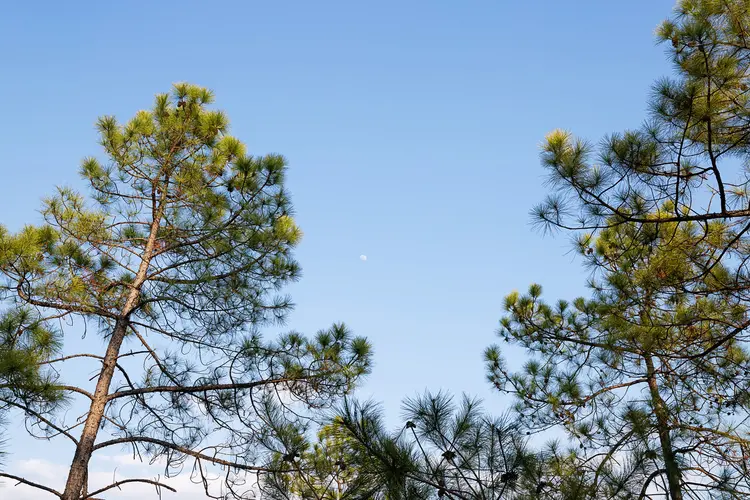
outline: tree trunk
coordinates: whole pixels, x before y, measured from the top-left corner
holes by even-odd
[[[670,434],[668,418],[668,412],[665,403],[660,395],[657,382],[655,376],[655,370],[652,357],[648,354],[645,358],[645,362],[647,369],[647,378],[657,423],[657,429],[664,459],[668,483],[669,492],[671,500],[683,500],[681,485],[681,473],[672,445]]]
[[[61,500],[79,500],[88,480],[88,464],[91,457],[98,432],[107,406],[110,386],[116,366],[122,344],[130,323],[130,316],[137,304],[140,296],[140,290],[147,274],[156,240],[156,235],[160,222],[160,210],[151,225],[149,237],[147,241],[138,271],[132,285],[126,301],[116,322],[102,363],[102,367],[87,417],[74,456]]]
[[[67,480],[65,489],[62,496],[62,500],[78,500],[86,480],[88,465],[101,421],[106,407],[110,384],[113,376],[118,355],[127,329],[127,319],[118,319],[112,334],[103,362],[102,370],[99,377],[86,421],[74,455]]]

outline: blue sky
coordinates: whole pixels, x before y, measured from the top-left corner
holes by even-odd
[[[594,1],[383,1],[375,2],[326,1],[248,2],[12,2],[5,6],[0,21],[0,93],[4,101],[0,121],[0,223],[14,229],[38,219],[39,200],[59,184],[81,186],[76,174],[81,157],[99,153],[93,124],[98,115],[113,114],[124,120],[151,104],[153,93],[167,91],[174,81],[187,81],[212,88],[232,122],[232,131],[254,154],[283,153],[290,162],[288,181],[305,237],[297,253],[304,270],[303,280],[288,289],[297,304],[287,327],[309,333],[341,320],[372,341],[376,367],[359,393],[384,402],[389,421],[397,423],[400,399],[426,389],[479,394],[493,411],[502,412],[506,401],[486,386],[481,358],[483,349],[492,342],[504,295],[535,281],[544,285],[548,298],[573,297],[584,291],[585,274],[571,253],[566,235],[543,236],[529,225],[528,210],[546,194],[537,148],[547,132],[560,126],[590,139],[642,123],[651,83],[671,70],[662,47],[655,45],[653,30],[671,12],[672,0]],[[37,470],[40,459],[66,465],[72,455],[66,450],[12,436],[10,470]]]

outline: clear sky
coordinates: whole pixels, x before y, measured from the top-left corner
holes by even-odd
[[[211,87],[232,121],[232,134],[245,141],[251,154],[282,153],[290,160],[288,182],[305,237],[297,253],[304,271],[302,280],[288,289],[298,306],[286,326],[309,334],[340,320],[372,341],[376,366],[359,393],[384,402],[389,422],[398,423],[400,399],[428,389],[483,396],[489,409],[501,413],[507,401],[487,388],[481,351],[493,341],[504,295],[539,281],[550,299],[581,294],[586,275],[570,252],[566,235],[543,236],[529,225],[528,210],[545,195],[544,174],[538,159],[540,141],[551,128],[566,128],[591,139],[642,123],[652,82],[671,71],[662,47],[655,45],[653,30],[671,11],[673,0],[579,1],[441,0],[301,1],[249,1],[7,2],[0,16],[0,153],[0,223],[14,229],[38,219],[39,200],[59,184],[81,186],[76,174],[81,157],[100,153],[93,124],[98,115],[113,114],[124,120],[179,80]],[[20,426],[11,427],[9,470],[61,484],[72,450],[22,438]],[[109,477],[115,465],[126,476],[131,465],[121,456],[96,464],[94,470]],[[0,498],[38,498],[32,494],[3,486]],[[115,498],[150,498],[134,488]]]

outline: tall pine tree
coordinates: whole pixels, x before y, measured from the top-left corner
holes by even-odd
[[[671,223],[641,227],[635,223],[620,224],[601,231],[596,238],[584,236],[580,241],[580,252],[595,272],[591,281],[592,298],[546,304],[541,298],[541,287],[533,284],[527,295],[510,294],[506,300],[507,315],[501,322],[500,334],[505,341],[524,347],[532,357],[520,371],[508,368],[498,346],[488,349],[486,356],[491,381],[501,390],[516,395],[523,424],[533,432],[561,426],[580,447],[580,455],[585,457],[582,473],[598,477],[596,498],[634,498],[657,491],[668,492],[669,498],[743,498],[750,493],[750,435],[750,355],[747,348],[748,305],[725,288],[731,272],[720,264],[713,265],[708,273],[700,273],[709,257],[724,246],[729,237],[722,223],[709,224],[707,234],[699,223]],[[687,291],[684,286],[685,277],[701,275]]]
[[[526,296],[511,295],[506,304],[509,314],[501,328],[502,335],[538,356],[517,374],[505,367],[497,349],[487,352],[491,378],[503,389],[517,394],[528,426],[538,429],[562,423],[588,453],[606,450],[590,462],[596,474],[630,454],[628,467],[621,467],[623,491],[641,495],[631,478],[641,474],[646,491],[661,479],[670,497],[742,498],[747,492],[747,404],[744,394],[750,381],[746,358],[749,323],[745,311],[750,299],[750,186],[748,182],[750,31],[750,2],[746,0],[679,0],[674,17],[661,25],[656,33],[673,61],[675,76],[656,82],[647,123],[640,128],[609,136],[596,146],[561,129],[547,135],[542,156],[555,192],[533,211],[534,219],[548,229],[586,231],[579,245],[594,274],[592,298],[549,305],[540,300],[540,288],[534,285]]]
[[[278,472],[266,475],[265,492],[271,498],[286,499],[345,500],[420,500],[445,499],[464,500],[557,499],[576,500],[586,498],[582,493],[587,491],[586,478],[572,477],[571,456],[565,451],[552,450],[548,453],[535,453],[527,449],[525,436],[511,419],[493,417],[485,412],[478,400],[463,396],[459,404],[444,392],[407,399],[403,405],[403,424],[392,430],[387,428],[379,408],[376,404],[346,401],[340,412],[326,428],[319,442],[308,447],[300,457],[278,456],[284,467],[274,467]]]
[[[0,354],[0,371],[12,362],[21,368],[2,389],[4,401],[20,408],[31,427],[71,442],[74,453],[63,492],[41,487],[65,500],[90,498],[134,480],[159,485],[148,478],[128,478],[90,492],[87,485],[90,459],[105,449],[127,447],[136,454],[165,459],[168,474],[193,459],[195,477],[206,485],[206,470],[211,464],[225,468],[223,496],[242,496],[245,472],[261,472],[263,448],[279,449],[294,443],[274,434],[273,420],[304,427],[304,407],[321,408],[350,391],[358,378],[368,371],[370,348],[363,338],[355,338],[340,324],[309,338],[293,332],[274,340],[264,340],[258,331],[270,321],[283,319],[291,306],[290,300],[275,293],[300,274],[291,252],[300,237],[284,185],[285,160],[279,155],[249,156],[242,142],[227,133],[228,121],[225,113],[208,108],[214,99],[210,90],[187,84],[176,84],[171,94],[158,94],[151,110],[141,111],[124,125],[107,115],[97,123],[104,159],[85,158],[80,172],[92,191],[89,198],[65,187],[43,203],[44,224],[25,227],[15,234],[0,230],[0,264],[6,310]],[[67,422],[45,398],[5,397],[24,384],[55,392],[86,409],[82,426]],[[56,341],[70,323],[85,330],[91,351],[55,354]],[[68,368],[96,369],[92,387],[65,382]],[[64,325],[61,332],[49,325]]]

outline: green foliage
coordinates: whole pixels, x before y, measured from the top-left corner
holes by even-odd
[[[22,409],[39,414],[53,410],[65,403],[65,395],[56,385],[55,373],[47,369],[46,364],[60,351],[60,334],[49,322],[42,320],[34,311],[26,308],[16,308],[4,312],[0,317],[0,460],[4,459],[6,454],[3,432],[7,423],[7,414],[14,409]],[[34,431],[36,436],[43,437],[52,430],[43,421]]]
[[[342,427],[340,420],[336,420],[322,427],[317,436],[317,442],[311,444],[304,440],[296,441],[297,451],[275,454],[269,468],[274,471],[264,475],[261,489],[264,496],[270,499],[287,499],[291,498],[325,500],[364,499],[377,497],[382,494],[382,487],[372,469],[372,462],[355,440],[347,434],[346,429]]]
[[[17,399],[37,403],[51,403],[60,401],[63,395],[54,385],[54,376],[43,367],[60,349],[60,333],[47,321],[43,321],[30,309],[21,308],[8,311],[0,318],[0,392],[2,400],[12,401]]]
[[[291,217],[291,205],[283,186],[285,161],[281,156],[247,157],[243,143],[226,134],[228,121],[222,112],[205,109],[214,99],[209,91],[185,84],[176,85],[173,96],[159,95],[152,111],[140,111],[129,123],[119,124],[113,116],[99,119],[98,128],[108,160],[104,165],[94,157],[83,160],[81,174],[91,184],[95,203],[90,203],[81,195],[65,187],[45,202],[43,211],[47,224],[39,228],[29,227],[17,235],[1,234],[0,248],[9,265],[2,267],[10,279],[25,286],[24,296],[33,297],[35,301],[88,314],[113,317],[119,313],[131,289],[127,284],[145,258],[151,269],[139,310],[146,309],[146,303],[168,308],[164,313],[186,318],[219,335],[242,324],[262,322],[269,313],[281,320],[290,302],[282,298],[272,305],[263,302],[267,293],[298,277],[299,269],[290,252],[302,235]],[[155,223],[155,241],[148,237]],[[214,313],[221,308],[225,314]]]
[[[22,409],[39,414],[53,410],[64,403],[64,393],[57,388],[54,372],[46,369],[46,364],[59,352],[60,346],[59,332],[48,322],[43,320],[31,310],[26,308],[19,308],[6,311],[0,317],[0,429],[4,429],[8,412],[13,409]],[[40,431],[39,437],[52,430],[42,422],[35,431]],[[0,446],[6,442],[0,438]],[[1,450],[0,457],[4,455],[5,450]]]
[[[573,477],[575,456],[552,447],[546,453],[532,453],[526,449],[525,437],[510,419],[494,418],[485,413],[478,401],[465,397],[457,404],[447,394],[427,394],[423,396],[406,400],[403,406],[405,423],[399,428],[390,432],[386,427],[379,407],[371,403],[346,402],[340,412],[324,430],[316,444],[304,443],[304,450],[297,454],[278,455],[277,460],[285,464],[285,473],[267,476],[264,492],[271,498],[336,499],[429,500],[443,498],[472,500],[487,499],[520,499],[529,500],[556,498],[570,500],[585,498],[587,478]]]
[[[644,128],[608,136],[597,146],[558,129],[547,136],[542,149],[542,163],[549,171],[556,193],[535,209],[534,214],[539,222],[552,227],[594,229],[625,220],[645,222],[647,217],[659,212],[667,201],[671,204],[671,213],[661,213],[658,220],[714,220],[723,217],[740,235],[748,216],[747,161],[738,169],[731,162],[747,155],[747,135],[750,125],[748,72],[750,61],[750,46],[747,41],[747,30],[750,25],[750,3],[746,0],[684,0],[678,2],[674,18],[663,23],[657,31],[658,40],[667,45],[677,76],[660,80],[655,84],[650,116]]]

